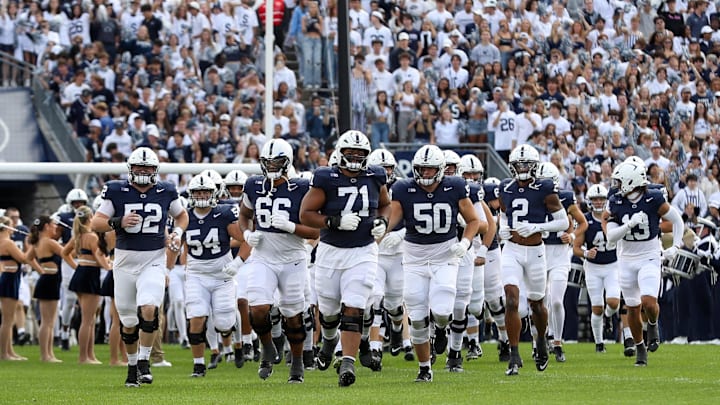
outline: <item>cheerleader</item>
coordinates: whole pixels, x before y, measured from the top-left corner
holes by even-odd
[[[62,258],[74,268],[75,272],[70,282],[69,289],[77,294],[82,316],[78,337],[80,353],[79,354],[79,364],[102,364],[95,356],[94,350],[96,313],[100,302],[101,287],[100,268],[109,269],[110,267],[104,252],[100,248],[99,236],[90,230],[90,224],[93,214],[91,209],[85,205],[75,210],[76,214],[73,223],[73,236],[71,240],[62,250]]]

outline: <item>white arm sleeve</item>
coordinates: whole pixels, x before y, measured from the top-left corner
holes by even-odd
[[[485,210],[484,209],[481,200],[473,205],[474,208],[479,220],[482,221],[487,221],[487,218],[485,214]]]
[[[564,208],[551,214],[553,219],[549,222],[539,225],[539,229],[543,231],[552,232],[559,232],[567,230],[569,226],[569,222],[568,220],[567,213]]]
[[[613,222],[607,222],[607,236],[608,242],[612,243],[616,243],[621,240],[630,229],[627,224],[619,225]]]
[[[178,216],[185,210],[183,207],[181,202],[179,198],[174,200],[173,200],[170,205],[168,211],[169,215],[173,217],[173,218]]]
[[[254,204],[252,203],[247,195],[248,194],[243,194],[243,197],[242,204],[249,209],[254,210]]]
[[[115,213],[114,207],[111,201],[104,199],[102,203],[98,209],[97,212],[105,215],[109,218],[113,217]]]
[[[501,211],[500,211],[498,217],[499,215],[498,226],[498,230],[501,228],[506,228],[510,225],[508,225],[508,220],[505,212]]]
[[[671,205],[667,213],[662,218],[671,222],[673,226],[672,230],[673,236],[673,246],[679,247],[684,245],[683,238],[684,228],[684,224],[681,216],[677,210]]]

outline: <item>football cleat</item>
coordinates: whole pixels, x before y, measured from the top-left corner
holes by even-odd
[[[402,329],[396,332],[392,330],[392,326],[390,329],[390,351],[392,356],[396,356],[400,354],[403,349],[402,345],[403,345]]]
[[[313,370],[316,368],[315,359],[315,355],[313,350],[304,350],[303,353],[303,364],[305,369],[308,370]]]
[[[339,377],[338,382],[339,387],[346,387],[354,384],[355,380],[355,374],[354,361],[350,359],[343,359],[340,366],[338,370]]]
[[[153,380],[153,377],[150,370],[150,365],[148,360],[138,360],[137,367],[138,381],[142,384],[152,384]]]
[[[264,380],[265,380],[270,377],[273,373],[273,363],[269,361],[265,360],[263,360],[260,365],[258,372],[259,377]]]
[[[627,357],[634,357],[636,352],[634,339],[631,337],[627,337],[629,338],[624,339],[624,356]]]
[[[138,381],[138,371],[137,366],[133,366],[129,365],[128,368],[128,372],[127,377],[125,383],[125,387],[132,388],[136,388],[140,386],[139,382]]]
[[[475,360],[481,357],[482,357],[482,348],[478,345],[474,339],[468,342],[468,352],[466,356],[466,360],[468,361]]]
[[[447,348],[448,341],[447,336],[447,332],[445,328],[441,328],[436,326],[435,331],[434,348],[436,354],[440,354],[444,353]]]
[[[404,349],[405,353],[404,355],[404,359],[407,361],[414,361],[415,359],[414,353],[413,352],[413,348],[410,346],[406,346]]]
[[[513,359],[512,356],[508,363],[508,367],[504,374],[507,376],[514,376],[519,374],[519,369],[521,366],[519,359],[520,358]]]
[[[597,343],[595,346],[595,352],[598,353],[605,353],[606,351],[604,343]]]
[[[613,318],[611,317],[603,316],[603,329],[604,337],[607,338],[615,340],[614,339],[614,335]]]
[[[648,324],[648,328],[647,332],[648,338],[647,342],[648,342],[647,350],[650,352],[654,352],[658,350],[660,342],[659,341],[659,336],[658,325],[657,323],[654,325]]]
[[[562,346],[558,346],[553,347],[553,351],[557,362],[565,362],[566,360],[564,352]]]
[[[300,373],[301,374],[290,374],[290,375],[287,382],[291,384],[300,384],[304,382],[304,374]]]
[[[29,342],[30,340],[30,336],[28,333],[24,332],[18,335],[16,344],[19,346],[23,346]]]
[[[317,358],[317,368],[322,371],[327,370],[331,366],[333,359],[333,352],[336,345],[338,341],[337,335],[333,340],[327,340],[323,337],[323,343],[322,347],[318,353]]]
[[[544,337],[540,338],[540,336],[537,340],[537,350],[535,360],[537,370],[542,372],[546,369],[549,363],[549,357],[548,353],[547,344]]]
[[[193,378],[205,377],[206,373],[206,366],[203,364],[194,364],[193,371],[191,375],[192,379]]]
[[[498,349],[499,361],[502,362],[508,362],[510,359],[510,346],[508,341],[498,341]]]
[[[246,359],[245,358],[242,348],[235,348],[234,351],[234,361],[236,368],[242,368]]]
[[[244,359],[246,361],[253,361],[253,345],[248,343],[247,344],[243,344],[242,350]]]
[[[424,366],[426,367],[420,367],[418,375],[415,380],[415,382],[432,382],[433,380],[433,373],[430,367]]]
[[[285,337],[286,336],[282,335],[281,336],[272,338],[273,343],[276,349],[277,354],[273,362],[275,364],[279,364],[282,362],[284,350],[285,341]]]
[[[635,366],[640,367],[642,367],[647,366],[648,356],[648,352],[646,347],[644,343],[643,344],[637,345],[637,351],[636,349],[637,354],[636,359]]]
[[[61,342],[61,350],[64,351],[69,351],[70,349],[70,347],[69,338],[67,339],[62,339]]]
[[[446,361],[445,369],[453,373],[460,373],[464,372],[463,365],[462,367],[463,359],[461,351],[456,351],[451,349],[448,354]]]
[[[185,339],[181,341],[180,345],[182,349],[190,349],[190,345],[187,339]]]
[[[210,362],[207,368],[208,369],[215,369],[218,367],[219,363],[221,363],[223,358],[221,354],[219,353],[212,353],[211,355]]]

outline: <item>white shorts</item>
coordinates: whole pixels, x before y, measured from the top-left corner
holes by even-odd
[[[585,276],[585,280],[590,300],[592,306],[604,306],[603,292],[607,298],[620,298],[620,290],[618,278],[618,262],[607,264],[596,264],[585,261],[584,266]]]
[[[307,270],[306,287],[305,299],[306,303],[306,307],[309,307],[311,305],[317,305],[317,295],[315,287],[315,268],[314,264],[308,266]]]
[[[504,297],[504,291],[501,276],[501,252],[500,248],[487,251],[486,258],[486,263],[484,267],[483,281],[485,298],[486,301],[490,302]]]
[[[151,305],[159,308],[164,300],[166,254],[165,249],[150,251],[131,251],[116,249],[114,263],[114,294],[116,305],[122,325],[129,328],[136,326],[139,322],[138,315],[138,307],[147,305]]]
[[[248,273],[247,290],[249,306],[268,305],[273,305],[277,302],[281,314],[286,317],[292,317],[302,312],[305,308],[305,287],[307,276],[306,260],[299,260],[293,263],[277,264],[266,263],[259,259],[250,259],[242,269]],[[276,291],[278,292],[278,300],[274,299]]]
[[[236,286],[236,300],[248,300],[247,284],[248,282],[248,274],[245,268],[244,263],[238,272],[234,277]]]
[[[185,301],[184,287],[185,283],[185,265],[176,265],[170,273],[169,277],[168,290],[168,297],[171,303],[180,301],[181,302]]]
[[[318,247],[315,266],[315,285],[320,313],[327,315],[339,314],[343,303],[346,307],[363,309],[368,308],[369,300],[374,284],[378,265],[377,244],[373,243],[359,248],[338,248],[321,242]],[[323,257],[337,258],[343,255],[357,258],[356,264],[352,267],[340,269],[333,267],[327,267],[327,262],[323,261]],[[334,263],[335,259],[329,262]]]
[[[570,245],[566,244],[557,245],[553,244],[551,245],[545,244],[546,262],[548,277],[546,278],[550,281],[560,281],[564,280],[567,281],[569,275],[571,260],[571,250]]]
[[[473,266],[472,281],[472,291],[468,307],[469,313],[480,317],[484,305],[485,299],[484,281],[485,265],[481,266]]]
[[[435,315],[448,316],[452,314],[455,300],[458,269],[458,265],[448,264],[443,265],[437,264],[411,264],[405,263],[403,267],[404,271],[404,298],[408,311],[408,315],[411,320],[421,320],[428,316],[431,310]]]
[[[212,277],[206,277],[198,275],[187,275],[185,284],[186,310],[187,319],[212,316],[212,321],[215,328],[221,331],[227,331],[231,329],[235,323],[235,287],[233,279],[229,278],[224,279]]]
[[[523,246],[507,240],[502,251],[502,275],[503,285],[514,285],[519,287],[521,280],[524,280],[528,299],[534,301],[542,300],[545,295],[547,280],[547,276],[545,256],[545,249],[543,244],[535,246]]]
[[[29,307],[31,303],[31,298],[30,289],[27,278],[29,276],[21,276],[20,279],[19,293],[18,294],[19,300],[25,307]]]
[[[384,299],[384,304],[386,308],[395,309],[402,305],[404,278],[402,262],[402,254],[395,255],[378,255],[378,267],[372,294],[373,298],[373,304],[376,309],[380,309],[380,302]]]
[[[661,259],[659,255],[654,255],[643,258],[633,259],[624,258],[622,261],[622,266],[619,271],[619,282],[623,297],[628,308],[641,305],[641,296],[649,296],[657,298],[661,280]]]

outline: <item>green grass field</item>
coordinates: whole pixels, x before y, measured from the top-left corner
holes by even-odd
[[[173,368],[153,368],[154,384],[136,389],[124,388],[125,368],[112,368],[106,365],[92,366],[78,366],[76,348],[69,352],[56,351],[56,355],[66,362],[59,364],[44,364],[39,362],[38,348],[34,346],[15,348],[18,353],[29,358],[27,362],[0,362],[0,380],[3,386],[0,396],[0,403],[106,403],[129,404],[139,403],[206,404],[234,403],[333,404],[459,404],[502,403],[714,403],[720,393],[720,346],[662,345],[656,353],[651,353],[648,368],[633,367],[634,359],[623,358],[621,345],[609,345],[607,354],[596,354],[592,344],[566,345],[567,363],[558,364],[553,359],[544,373],[536,372],[527,344],[522,346],[525,366],[516,377],[504,377],[505,364],[498,363],[494,345],[485,344],[485,357],[465,364],[466,371],[462,374],[451,374],[443,370],[444,356],[440,357],[434,368],[434,382],[427,384],[413,383],[418,364],[385,354],[383,371],[378,373],[359,367],[356,385],[348,388],[338,388],[336,371],[306,371],[304,385],[291,385],[286,383],[288,368],[283,364],[276,366],[274,375],[265,382],[257,377],[258,363],[246,363],[242,370],[225,363],[202,379],[191,379],[192,363],[190,352],[171,345],[166,346],[166,359],[173,363]],[[108,358],[107,345],[97,346],[98,358],[104,361]]]

